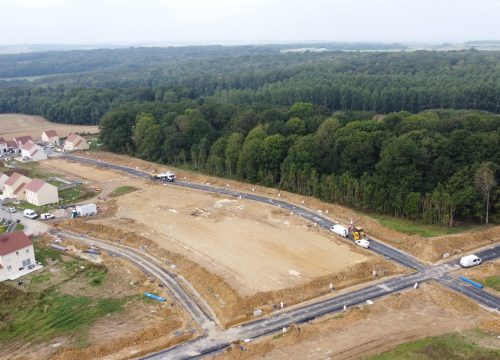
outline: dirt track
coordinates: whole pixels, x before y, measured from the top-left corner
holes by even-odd
[[[17,136],[30,135],[35,140],[41,140],[41,137],[43,130],[50,129],[54,129],[60,137],[66,137],[70,132],[89,133],[95,134],[99,132],[98,126],[71,125],[67,124],[52,123],[42,117],[22,114],[0,114],[0,137],[3,137],[9,140]]]

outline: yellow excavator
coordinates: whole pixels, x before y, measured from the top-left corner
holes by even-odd
[[[364,232],[363,228],[354,226],[352,230],[353,237],[355,241],[358,240],[364,239],[366,236],[365,232]]]

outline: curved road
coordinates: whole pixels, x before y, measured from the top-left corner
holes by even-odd
[[[136,250],[122,246],[112,244],[89,236],[83,235],[70,231],[58,231],[57,233],[78,241],[91,245],[96,245],[103,250],[126,259],[133,263],[138,267],[160,280],[172,293],[176,299],[187,311],[199,326],[207,332],[211,332],[217,327],[212,317],[205,312],[179,284],[172,275],[152,261],[147,259],[139,254]]]
[[[409,275],[396,277],[387,281],[316,303],[286,311],[235,327],[208,335],[149,356],[144,359],[187,359],[210,354],[221,350],[229,346],[233,340],[257,337],[277,331],[292,324],[306,322],[323,315],[342,310],[344,306],[352,306],[408,288],[423,281],[434,279],[448,287],[473,299],[483,305],[498,311],[500,307],[500,299],[489,293],[472,287],[455,279],[447,274],[460,268],[457,260],[434,266],[426,266],[414,257],[397,249],[370,238],[370,249],[387,258],[418,271]],[[184,181],[176,181],[171,185],[248,199],[279,207],[290,211],[325,228],[329,228],[335,223],[327,218],[305,209],[283,201],[266,197],[208,185],[192,183]],[[121,171],[146,179],[151,179],[148,173],[139,170],[119,165],[71,155],[67,155],[66,159]],[[500,256],[500,245],[485,250],[477,254],[485,261],[494,259]]]

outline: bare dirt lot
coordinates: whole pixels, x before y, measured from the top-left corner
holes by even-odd
[[[451,332],[461,331],[477,327],[491,335],[488,346],[500,349],[500,339],[496,338],[500,333],[500,315],[486,311],[461,296],[434,283],[424,284],[417,290],[411,290],[376,301],[374,305],[351,309],[346,312],[321,319],[311,324],[291,327],[287,333],[270,336],[251,343],[235,344],[231,349],[213,358],[218,360],[233,359],[281,359],[285,360],[304,359],[357,359],[392,349],[399,344],[430,336],[435,336]],[[242,351],[240,345],[244,346],[246,350]]]
[[[352,220],[358,225],[363,227],[369,235],[410,253],[424,261],[434,262],[442,258],[442,254],[459,255],[479,247],[485,246],[500,241],[500,226],[492,226],[481,230],[431,238],[425,238],[418,235],[409,235],[384,227],[376,220],[348,208],[323,202],[312,197],[307,197],[278,190],[230,180],[208,176],[193,172],[170,168],[176,172],[178,178],[185,178],[189,181],[207,183],[217,186],[234,188],[242,191],[259,193],[271,197],[279,198],[299,205],[304,201],[306,207],[315,210],[328,211],[328,216],[334,220],[347,224]],[[148,171],[165,168],[156,164],[126,156],[103,152],[85,152],[78,155],[111,162]]]
[[[114,198],[116,211],[114,215],[84,222],[75,222],[72,226],[74,230],[84,231],[99,236],[108,235],[112,240],[129,238],[135,247],[141,246],[156,256],[160,255],[152,246],[168,251],[162,257],[174,266],[222,313],[223,323],[229,323],[242,314],[252,313],[254,306],[263,306],[282,301],[289,304],[327,293],[331,282],[337,289],[372,279],[372,270],[379,270],[381,274],[392,274],[402,271],[391,263],[340,239],[334,235],[318,228],[296,216],[262,204],[204,193],[168,185],[166,186],[132,178],[125,174],[91,167],[58,159],[43,162],[43,168],[52,172],[58,171],[85,179],[102,188],[101,198],[120,185],[136,186],[140,190]],[[246,307],[241,298],[247,299]]]
[[[75,125],[52,123],[42,117],[22,114],[0,114],[0,137],[3,137],[9,140],[17,136],[30,135],[35,140],[41,140],[41,135],[44,129],[53,129],[58,133],[59,137],[66,137],[71,132],[86,133],[95,134],[99,132],[98,126],[93,126]]]

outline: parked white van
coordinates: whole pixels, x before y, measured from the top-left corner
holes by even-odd
[[[33,210],[29,209],[25,209],[23,212],[23,214],[26,218],[33,219],[37,218],[38,216],[38,214]]]
[[[465,268],[475,266],[481,264],[482,261],[478,256],[474,255],[467,255],[469,256],[465,256],[460,259],[460,265]]]

